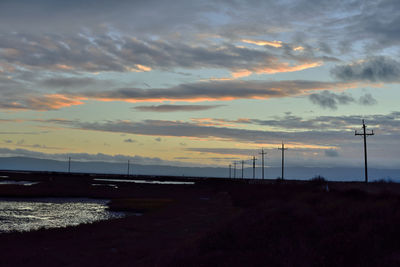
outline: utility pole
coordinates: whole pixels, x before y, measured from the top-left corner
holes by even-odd
[[[70,173],[71,161],[71,157],[69,157],[68,164],[68,173]]]
[[[254,155],[252,160],[253,162],[253,179],[255,179],[255,164],[256,158]]]
[[[236,166],[237,162],[233,162],[234,166],[234,174],[233,178],[236,178]]]
[[[262,147],[262,152],[258,154],[261,154],[262,156],[262,179],[264,179],[264,155],[268,154],[267,153],[266,151],[265,153]]]
[[[128,160],[128,164],[127,173],[128,178],[130,174],[130,160]]]
[[[229,164],[229,178],[231,178],[231,164]]]
[[[365,169],[365,183],[368,183],[368,176],[367,159],[367,150],[366,137],[369,136],[374,135],[374,133],[372,129],[370,134],[366,132],[366,127],[367,127],[364,122],[364,120],[362,120],[363,126],[362,125],[363,131],[362,133],[357,133],[357,131],[355,131],[355,135],[362,135],[364,140],[364,151]]]
[[[244,160],[241,161],[242,167],[242,177],[240,178],[244,179]]]
[[[282,174],[281,174],[282,176],[281,177],[283,181],[284,177],[284,151],[288,149],[289,148],[284,148],[284,145],[282,141],[282,147],[280,148],[278,148],[278,150],[282,150],[282,171],[281,169]]]

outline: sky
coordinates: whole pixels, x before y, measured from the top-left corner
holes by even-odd
[[[400,59],[400,2],[395,0],[368,0],[198,1],[173,1],[37,0],[1,0],[0,6],[0,156],[25,156],[64,160],[71,156],[74,160],[132,161],[141,164],[160,164],[182,166],[227,166],[235,161],[247,160],[256,155],[259,165],[261,148],[266,151],[266,166],[279,167],[281,154],[278,149],[283,141],[287,148],[285,162],[289,166],[347,167],[364,166],[362,137],[353,135],[355,130],[361,131],[363,118],[369,130],[374,130],[375,135],[368,137],[369,166],[377,168],[397,168],[400,164],[400,111],[399,107]]]

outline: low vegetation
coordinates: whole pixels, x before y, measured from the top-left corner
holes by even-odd
[[[121,198],[119,199],[112,199],[108,205],[108,209],[114,211],[119,211],[138,212],[142,213],[157,210],[173,203],[173,199],[151,199],[147,198],[143,199],[137,198]]]

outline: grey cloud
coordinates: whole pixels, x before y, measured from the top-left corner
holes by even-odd
[[[346,65],[337,66],[332,69],[331,72],[335,77],[341,80],[348,81],[357,81],[380,82],[400,82],[400,62],[393,59],[386,57],[380,56],[378,57],[372,57],[362,61],[353,63]]]
[[[187,148],[186,151],[201,152],[211,153],[215,154],[232,155],[245,155],[247,156],[252,155],[256,155],[260,152],[259,151],[258,149],[246,149],[228,148]]]
[[[321,116],[309,119],[300,118],[304,123],[313,126],[309,129],[295,128],[290,128],[290,123],[285,122],[285,118],[275,118],[274,122],[277,127],[275,131],[267,128],[255,130],[242,129],[238,127],[218,127],[178,121],[146,120],[141,122],[123,121],[109,121],[93,123],[76,121],[72,122],[60,123],[64,127],[83,130],[136,134],[157,137],[181,137],[194,139],[198,138],[202,140],[206,138],[237,142],[260,144],[274,144],[278,147],[283,138],[291,151],[287,159],[293,158],[300,159],[312,157],[317,161],[323,161],[330,166],[332,157],[316,157],[313,152],[321,152],[321,148],[329,151],[330,147],[341,152],[340,157],[336,157],[334,161],[340,161],[344,164],[354,163],[361,164],[362,143],[360,139],[354,136],[354,129],[361,129],[361,120],[365,119],[368,129],[373,129],[376,134],[369,142],[371,162],[382,164],[395,164],[396,157],[384,160],[387,155],[398,155],[398,151],[394,145],[399,138],[400,126],[400,112],[393,112],[385,115],[345,116]],[[248,152],[251,156],[253,149],[245,151],[203,148],[191,148],[195,151],[203,153],[222,153],[244,155]],[[319,148],[301,149],[292,148],[290,144],[307,144],[313,146],[322,146]],[[285,127],[279,128],[279,123]]]
[[[158,137],[158,138],[153,139],[158,142],[161,142],[162,140],[162,139]]]
[[[53,1],[39,0],[34,3],[25,0],[15,1],[3,0],[0,4],[0,28],[7,31],[11,28],[3,26],[4,21],[13,26],[12,29],[19,32],[26,31],[43,33],[54,32],[71,33],[80,31],[84,28],[91,31],[96,32],[105,28],[117,29],[144,35],[150,34],[155,35],[164,34],[168,35],[173,33],[178,30],[189,33],[194,30],[195,25],[202,18],[204,13],[210,11],[218,12],[218,5],[211,5],[211,3],[200,1],[184,1],[176,0],[173,4],[155,0],[145,1],[135,1],[121,0],[115,3],[104,0],[95,1],[91,0],[79,1],[73,0],[66,3],[63,1]]]
[[[126,139],[125,138],[124,142],[129,143],[136,143],[137,141],[130,138]]]
[[[194,123],[176,121],[146,120],[141,122],[117,121],[109,121],[102,123],[95,123],[81,122],[77,121],[73,123],[62,123],[63,125],[77,129],[124,133],[157,136],[184,137],[209,138],[219,138],[227,140],[232,140],[258,143],[273,142],[278,142],[284,138],[287,140],[295,140],[298,142],[315,143],[317,139],[320,142],[334,142],[338,140],[342,140],[343,136],[347,136],[342,130],[327,130],[323,131],[307,130],[295,132],[287,131],[279,131],[251,130],[225,127],[205,126]]]
[[[88,71],[92,72],[101,71],[125,71],[126,66],[109,53],[105,53],[102,47],[82,36],[64,37],[60,35],[52,35],[38,36],[30,34],[16,34],[12,35],[5,35],[0,41],[0,48],[6,49],[2,54],[2,58],[11,64],[15,64],[25,68],[31,68],[32,70],[40,68],[48,70],[68,72],[83,71]]]
[[[308,35],[304,39],[311,43],[322,40],[331,46],[319,45],[321,52],[330,54],[334,50],[340,48],[341,43],[345,46],[355,44],[373,44],[379,48],[396,45],[400,42],[398,25],[400,19],[397,13],[400,7],[397,0],[385,0],[371,1],[353,0],[349,1],[337,0],[325,1],[303,0],[279,1],[176,1],[172,4],[161,1],[120,1],[112,4],[108,1],[68,1],[68,5],[61,1],[1,1],[0,16],[0,27],[5,31],[45,33],[58,32],[62,34],[80,32],[83,27],[94,34],[98,34],[106,29],[111,29],[115,39],[121,32],[125,32],[132,36],[146,37],[150,36],[165,40],[174,38],[180,41],[194,39],[196,43],[201,35],[221,36],[226,40],[237,40],[244,36],[267,36],[272,39],[278,39],[284,37],[296,39],[298,35]]]
[[[186,157],[174,157],[174,159],[181,160],[187,160],[192,158]]]
[[[330,125],[329,120],[325,123],[323,123],[317,119],[317,118],[313,120],[309,119],[310,120],[305,120],[298,116],[293,115],[289,112],[282,117],[277,117],[273,119],[265,120],[255,119],[243,118],[235,120],[219,119],[214,119],[214,121],[220,124],[222,123],[237,124],[250,124],[263,126],[267,126],[271,128],[283,129],[327,129]]]
[[[42,81],[41,84],[48,87],[55,88],[74,88],[78,87],[79,88],[83,88],[96,83],[96,80],[92,78],[81,78],[59,77],[55,77],[53,78],[47,79]]]
[[[328,54],[332,54],[332,52],[333,52],[331,47],[330,46],[330,45],[325,42],[319,42],[318,45],[319,49],[325,53]]]
[[[15,64],[25,68],[35,69],[40,68],[54,71],[71,72],[69,73],[84,72],[113,71],[119,72],[136,71],[143,71],[146,67],[170,71],[176,68],[188,68],[192,69],[205,68],[223,68],[231,70],[242,69],[256,70],[264,68],[281,68],[285,66],[279,59],[296,61],[299,63],[320,61],[324,58],[307,55],[310,57],[287,54],[283,56],[279,52],[242,47],[227,43],[217,44],[193,45],[189,43],[163,40],[137,39],[121,35],[115,38],[105,34],[91,35],[84,34],[71,36],[53,35],[38,36],[31,34],[5,34],[0,41],[0,48],[4,49],[0,56],[10,64]]]
[[[359,103],[363,105],[368,106],[374,105],[378,103],[377,100],[370,94],[368,93],[364,95],[359,98]]]
[[[195,160],[199,161],[204,160],[212,160],[217,162],[221,162],[233,160],[237,160],[239,158],[229,157],[225,157],[221,158],[213,157],[195,158],[191,157],[192,158],[186,157],[174,157],[174,159],[191,160]]]
[[[228,99],[237,99],[266,98],[290,96],[300,94],[307,91],[326,89],[330,89],[338,87],[346,88],[347,83],[326,82],[299,80],[271,81],[215,81],[191,83],[182,84],[174,87],[158,89],[125,88],[101,92],[97,91],[82,93],[81,95],[86,97],[99,99],[103,98],[119,100],[152,101],[159,99],[169,99],[177,101],[197,100],[202,101],[209,99],[223,100]],[[339,97],[340,101],[345,101],[343,97]]]
[[[397,135],[400,130],[400,112],[395,111],[387,114],[366,115],[330,116],[319,116],[307,119],[290,114],[280,117],[275,117],[269,120],[249,119],[228,120],[222,119],[215,119],[216,122],[223,123],[225,122],[239,124],[241,123],[259,125],[277,129],[276,131],[256,130],[247,130],[236,127],[232,128],[225,127],[203,126],[199,124],[179,121],[147,120],[141,122],[125,121],[108,121],[101,123],[89,123],[77,121],[52,119],[46,120],[41,120],[42,123],[55,123],[69,127],[93,130],[150,135],[161,136],[159,135],[189,137],[208,137],[235,138],[243,135],[243,139],[257,141],[279,139],[283,137],[293,137],[305,135],[310,133],[318,135],[320,132],[322,136],[326,133],[326,139],[331,133],[333,138],[336,133],[353,133],[355,128],[361,127],[363,118],[369,126],[384,132],[390,135]],[[294,133],[292,129],[299,129]]]
[[[52,110],[75,105],[83,104],[82,99],[90,98],[98,100],[104,99],[108,100],[123,101],[123,100],[152,102],[160,100],[189,101],[222,100],[262,98],[284,97],[302,94],[308,91],[337,88],[346,88],[349,84],[338,82],[327,82],[300,80],[268,81],[249,80],[243,81],[238,80],[228,81],[212,81],[204,82],[186,83],[167,88],[154,88],[150,89],[134,88],[123,88],[104,91],[90,88],[74,91],[69,90],[65,92],[61,91],[51,94],[43,95],[38,92],[29,92],[24,91],[18,94],[18,91],[6,91],[0,93],[4,94],[0,101],[0,108],[5,109],[12,109]],[[92,82],[91,80],[61,79],[63,80],[50,80],[49,84],[65,84],[73,86],[77,86],[78,84]],[[166,111],[166,105],[151,108],[154,109]],[[215,105],[203,105],[202,107],[218,107]],[[187,107],[185,110],[192,109]],[[175,108],[179,109],[176,104]]]
[[[325,156],[330,157],[338,157],[339,155],[338,151],[334,149],[329,149],[324,151],[325,155]]]
[[[18,143],[15,144],[19,145],[23,145],[25,141],[26,140],[22,139],[16,142]]]
[[[67,160],[70,156],[72,160],[81,161],[94,161],[117,162],[125,162],[130,159],[133,162],[141,164],[167,164],[171,162],[161,160],[160,158],[154,157],[155,158],[136,156],[130,156],[118,154],[116,155],[111,155],[100,153],[95,154],[81,153],[45,153],[39,152],[23,149],[16,149],[0,148],[0,155],[5,156],[21,156],[48,159],[63,160]]]
[[[353,102],[354,102],[354,98],[351,95],[343,93],[339,94],[332,93],[328,91],[324,91],[318,94],[316,93],[309,95],[309,100],[310,98],[311,102],[320,106],[323,108],[336,109],[338,104],[347,104]]]
[[[348,18],[346,28],[346,37],[348,37],[350,42],[353,40],[359,41],[360,39],[367,43],[370,50],[374,51],[388,47],[394,46],[400,43],[398,24],[399,26],[400,20],[397,12],[400,7],[399,1],[393,0],[384,0],[382,1],[372,1],[362,2],[362,11],[352,17],[356,19],[351,23],[351,18]]]
[[[278,116],[268,120],[264,120],[244,118],[235,120],[220,119],[216,118],[209,122],[212,124],[249,124],[265,126],[271,129],[281,130],[285,129],[290,131],[294,129],[301,131],[352,131],[360,126],[364,118],[371,127],[379,128],[390,134],[396,134],[396,130],[400,130],[400,112],[394,112],[384,115],[368,115],[362,116],[358,115],[340,116],[318,116],[313,118],[305,119],[299,116],[295,116],[289,112],[282,116]]]
[[[20,135],[18,134],[25,135],[38,135],[47,133],[50,131],[39,131],[35,132],[0,132],[0,134],[5,135]]]
[[[200,111],[212,109],[217,108],[223,106],[221,105],[156,105],[158,106],[153,105],[151,106],[138,106],[133,108],[136,110],[148,112],[168,112],[187,111]]]
[[[41,144],[32,144],[34,145],[30,145],[34,148],[39,148],[45,149],[49,148],[45,145]]]
[[[70,120],[58,118],[54,118],[52,119],[35,119],[32,121],[38,122],[55,123],[61,123],[59,124],[66,123],[73,123],[74,121],[75,120]]]

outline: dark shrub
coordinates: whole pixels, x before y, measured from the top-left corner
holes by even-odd
[[[394,181],[389,178],[388,179],[382,178],[381,179],[375,180],[372,182],[375,183],[387,184],[390,183],[395,183]]]
[[[327,180],[323,177],[319,175],[317,176],[316,176],[312,178],[309,180],[311,184],[318,185],[323,185],[327,183]]]

